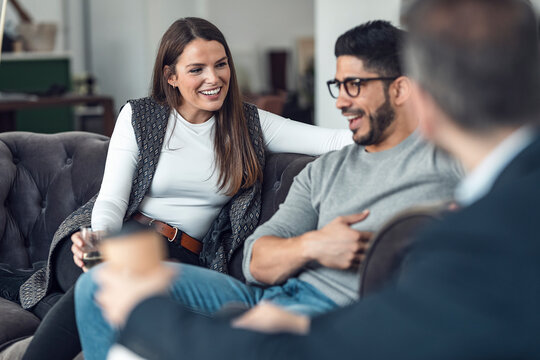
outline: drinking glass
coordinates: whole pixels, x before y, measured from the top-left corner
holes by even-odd
[[[98,247],[103,237],[103,232],[99,231],[94,231],[89,227],[81,227],[80,230],[83,241],[83,245],[82,249],[83,253],[83,257],[82,260],[86,268],[90,268],[98,264],[103,260],[101,254],[98,249]]]

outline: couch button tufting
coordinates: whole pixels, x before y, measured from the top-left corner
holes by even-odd
[[[45,209],[47,205],[47,202],[46,201],[42,201],[41,204],[42,209]]]
[[[19,158],[15,158],[14,156],[13,161],[14,162],[12,163],[17,164],[21,161],[20,160]]]
[[[67,158],[66,160],[66,164],[69,165],[71,165],[73,161],[72,158]]]

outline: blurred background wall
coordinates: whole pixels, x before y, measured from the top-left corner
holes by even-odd
[[[90,20],[92,72],[98,77],[100,90],[113,95],[117,104],[123,104],[127,99],[144,96],[148,91],[155,54],[161,36],[171,23],[180,17],[193,16],[203,17],[216,24],[225,35],[232,51],[242,87],[246,90],[257,93],[268,91],[266,52],[271,49],[287,49],[294,57],[295,41],[301,37],[313,37],[313,0],[274,0],[270,2],[262,0],[128,0],[92,0],[89,6]],[[288,81],[292,90],[296,89],[296,80],[294,72],[289,72]],[[72,46],[74,57],[80,57]],[[69,27],[77,27],[73,23]],[[78,1],[79,5],[85,1]]]
[[[315,45],[316,49],[315,76],[315,122],[319,125],[332,128],[347,128],[348,123],[335,107],[335,100],[329,96],[326,81],[334,78],[336,62],[334,54],[334,45],[338,36],[353,27],[369,20],[382,19],[390,21],[395,25],[399,24],[399,18],[400,0],[365,1],[351,0],[315,0]]]
[[[179,17],[196,16],[206,18],[218,26],[226,36],[235,60],[241,86],[247,93],[264,94],[273,91],[269,75],[269,52],[286,53],[287,71],[285,75],[287,90],[303,95],[303,102],[314,101],[314,119],[316,124],[336,128],[347,128],[347,123],[340,115],[326,89],[326,80],[334,78],[335,64],[333,49],[336,38],[346,30],[367,20],[386,19],[398,25],[401,0],[193,0],[18,0],[36,21],[53,22],[59,26],[54,52],[69,54],[71,73],[75,77],[91,74],[96,79],[96,90],[100,93],[113,96],[117,110],[128,99],[144,96],[148,93],[154,57],[160,37],[169,25]],[[7,29],[14,29],[19,20],[12,7],[8,6]],[[306,60],[310,55],[314,51],[315,59],[312,69]],[[314,88],[314,95],[305,90],[305,86]],[[532,0],[536,5],[540,5],[540,0]]]

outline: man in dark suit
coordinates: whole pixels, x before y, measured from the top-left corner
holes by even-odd
[[[366,297],[359,303],[310,320],[266,305],[257,307],[232,322],[208,320],[186,312],[166,297],[150,297],[139,303],[131,313],[111,356],[128,350],[149,358],[223,359],[304,358],[309,359],[348,358],[352,356],[369,359],[540,359],[540,229],[537,225],[540,215],[540,142],[535,123],[540,117],[540,59],[535,14],[526,0],[418,0],[405,18],[410,31],[410,41],[406,49],[406,62],[412,77],[417,82],[416,103],[422,114],[422,128],[427,137],[459,158],[468,170],[468,175],[455,194],[462,208],[420,235],[406,257],[406,267],[379,292]],[[121,294],[128,289],[123,278],[110,273],[101,276],[105,294]],[[140,291],[131,301],[140,300],[153,292]],[[276,332],[281,334],[265,334],[245,329]],[[114,305],[105,309],[114,312]]]

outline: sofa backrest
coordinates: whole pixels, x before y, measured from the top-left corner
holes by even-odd
[[[279,153],[275,154],[268,154],[266,160],[262,193],[262,209],[259,224],[260,225],[267,221],[278,210],[279,206],[285,199],[295,177],[307,164],[316,158],[312,156],[289,153]]]
[[[284,201],[295,177],[307,164],[315,159],[315,157],[306,155],[289,153],[267,153],[262,190],[262,204],[261,215],[259,221],[260,225],[269,220],[278,209],[280,204]],[[229,264],[229,274],[242,281],[246,280],[245,279],[242,272],[243,246],[235,251]]]
[[[101,184],[109,141],[107,137],[95,134],[82,132],[70,132],[55,134],[41,134],[22,132],[0,133],[0,263],[6,263],[16,268],[30,268],[34,263],[47,259],[50,244],[57,228],[68,215],[87,201],[98,191]],[[262,210],[260,224],[269,219],[284,199],[295,175],[314,157],[296,154],[268,154],[265,165],[262,199]],[[236,272],[240,271],[238,264],[242,256],[236,256]]]
[[[34,262],[46,260],[52,238],[59,225],[70,213],[90,199],[99,189],[103,173],[103,168],[108,146],[108,138],[100,135],[80,132],[73,132],[54,134],[41,134],[22,132],[0,133],[0,263],[7,263],[16,268],[30,268]]]

